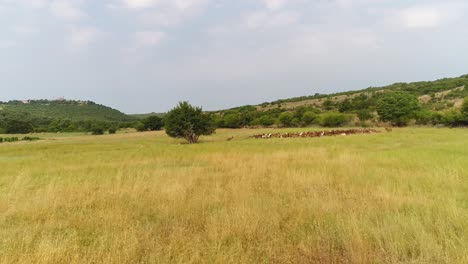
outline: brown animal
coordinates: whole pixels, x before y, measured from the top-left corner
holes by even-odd
[[[386,127],[385,129],[388,133],[392,132],[392,128],[390,127]]]
[[[227,141],[230,141],[234,139],[234,136],[232,136],[228,138]]]

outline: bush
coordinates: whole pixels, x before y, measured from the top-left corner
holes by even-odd
[[[203,112],[201,107],[193,107],[187,102],[181,102],[175,108],[168,112],[165,118],[165,123],[166,133],[171,137],[178,138],[182,138],[186,139],[190,143],[197,143],[200,136],[203,135],[210,135],[214,133],[216,128],[212,116]]]
[[[303,126],[308,126],[314,124],[317,120],[318,116],[315,112],[311,111],[307,111],[302,115],[301,122]]]
[[[158,131],[162,129],[163,125],[163,119],[157,116],[150,116],[142,120],[143,127],[144,131]]]
[[[442,116],[440,113],[432,111],[427,110],[423,110],[415,113],[415,116],[416,124],[422,125],[439,124],[442,122]]]
[[[280,124],[285,127],[289,127],[293,126],[294,120],[294,115],[292,113],[288,112],[284,112],[280,114],[279,117]]]
[[[338,127],[346,125],[350,120],[351,116],[346,114],[330,112],[330,113],[321,114],[319,118],[319,123],[321,126],[328,127]]]
[[[468,120],[468,97],[465,97],[464,100],[461,110],[461,113],[464,119],[467,120]],[[468,89],[467,87],[466,89]]]
[[[33,132],[33,128],[32,123],[26,121],[16,120],[8,120],[6,123],[5,132],[8,134],[25,134]]]
[[[239,113],[237,112],[232,112],[234,113],[229,113],[224,116],[224,127],[231,128],[240,128],[241,126],[241,118]]]
[[[103,128],[99,126],[94,126],[91,130],[92,135],[103,135],[104,133],[104,128]]]
[[[371,119],[375,116],[371,113],[372,112],[366,109],[361,110],[357,111],[357,115],[360,121],[366,121]]]
[[[25,136],[27,137],[23,137],[22,140],[25,141],[36,141],[41,139],[37,137],[33,137]]]
[[[460,126],[464,124],[463,116],[461,112],[459,111],[454,110],[446,112],[442,118],[442,122],[447,125],[452,126]]]
[[[274,123],[275,122],[273,118],[267,115],[264,115],[256,119],[252,122],[254,125],[258,125],[266,127],[272,126]]]
[[[116,134],[117,130],[116,128],[109,128],[109,132],[108,130],[109,134]]]
[[[419,102],[417,97],[411,94],[403,92],[389,92],[383,94],[380,99],[377,103],[377,111],[380,116],[381,120],[385,122],[390,122],[394,125],[401,126],[407,125],[409,121],[414,115],[415,112],[420,109]]]

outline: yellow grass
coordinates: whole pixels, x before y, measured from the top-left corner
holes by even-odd
[[[390,133],[323,138],[254,140],[247,137],[263,131],[255,130],[220,130],[215,136],[203,138],[202,144],[188,145],[168,138],[162,133],[133,133],[108,136],[89,136],[57,137],[37,142],[0,143],[0,263],[468,263],[468,129],[444,129],[412,128],[397,129]],[[232,135],[236,136],[232,142],[225,141]]]

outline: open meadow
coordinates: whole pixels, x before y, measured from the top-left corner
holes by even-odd
[[[378,134],[312,138],[274,139],[251,139],[251,135],[274,130],[218,130],[216,135],[202,138],[200,144],[189,145],[168,137],[162,132],[134,133],[100,136],[66,135],[41,135],[47,140],[0,144],[0,263],[299,263],[468,263],[468,129],[405,128]],[[301,131],[297,128],[282,131]]]

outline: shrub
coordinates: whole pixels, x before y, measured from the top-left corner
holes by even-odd
[[[104,133],[104,128],[103,128],[99,126],[94,126],[91,130],[92,135],[103,135]]]
[[[157,116],[150,116],[142,120],[143,127],[145,131],[158,131],[162,129],[163,125],[163,119]]]
[[[360,121],[366,121],[371,119],[375,116],[371,113],[372,112],[366,109],[362,109],[364,110],[360,110],[356,112],[358,117]]]
[[[274,123],[275,122],[273,118],[267,115],[264,115],[254,120],[252,123],[255,125],[266,126],[264,127],[272,126]]]
[[[418,99],[413,95],[408,93],[402,92],[389,92],[382,95],[380,99],[377,103],[377,111],[380,116],[381,120],[385,122],[390,122],[395,125],[400,126],[406,125],[413,116],[416,111],[420,109]]]
[[[182,138],[186,139],[190,143],[197,143],[200,136],[203,135],[210,135],[214,133],[216,128],[212,116],[203,112],[201,107],[193,107],[187,102],[181,102],[175,108],[168,112],[165,118],[165,123],[166,133],[171,137],[178,138]]]
[[[302,115],[301,122],[303,126],[307,126],[311,125],[317,121],[318,116],[315,112],[311,111],[307,111]]]
[[[33,132],[33,128],[32,123],[26,121],[16,120],[8,120],[6,123],[6,125],[5,130],[7,134],[25,134]]]
[[[231,128],[240,128],[241,126],[241,118],[239,113],[237,112],[232,112],[234,113],[229,113],[224,116],[224,127]]]
[[[351,116],[346,114],[330,112],[331,113],[325,113],[320,115],[319,122],[320,125],[326,127],[338,127],[346,125],[350,120]]]
[[[41,139],[37,137],[33,137],[25,136],[27,137],[23,137],[22,140],[25,141],[36,141]]]
[[[442,118],[442,122],[447,125],[452,126],[458,126],[463,125],[463,116],[461,112],[459,111],[453,110],[445,113]]]
[[[280,124],[285,127],[289,127],[293,126],[294,120],[294,115],[292,113],[288,112],[284,112],[280,114],[279,117]]]
[[[117,130],[116,128],[109,128],[109,132],[108,130],[109,134],[116,134]]]

